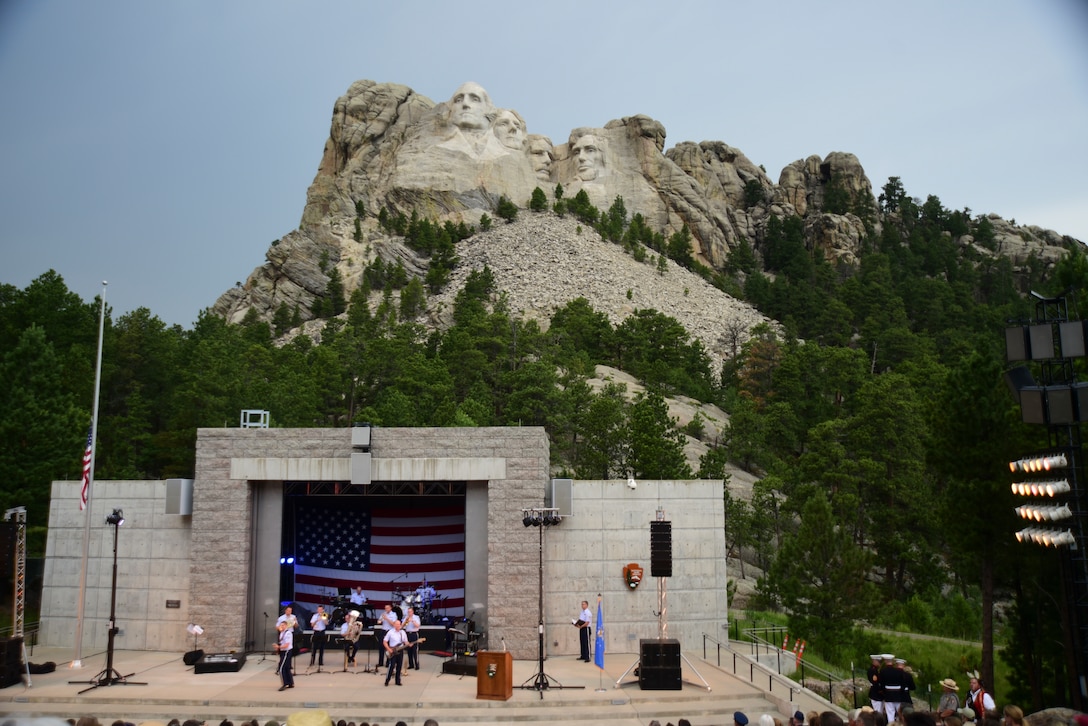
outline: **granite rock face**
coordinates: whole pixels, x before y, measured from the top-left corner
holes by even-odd
[[[666,150],[664,126],[646,115],[625,116],[599,127],[576,127],[561,144],[531,132],[531,125],[516,110],[499,107],[481,85],[469,81],[437,103],[399,84],[356,81],[334,104],[330,130],[318,170],[309,189],[299,228],[275,242],[244,284],[224,293],[211,310],[236,323],[252,308],[266,320],[284,303],[307,319],[314,302],[325,291],[331,266],[336,266],[348,295],[358,285],[363,268],[375,257],[401,261],[410,272],[424,271],[427,264],[377,225],[379,212],[476,225],[484,214],[493,216],[503,195],[523,209],[538,186],[551,198],[560,183],[568,199],[584,189],[591,202],[604,212],[620,196],[629,215],[640,213],[652,230],[668,236],[686,226],[691,232],[694,259],[719,271],[742,239],[758,252],[770,215],[803,217],[807,244],[840,264],[855,265],[867,223],[854,213],[859,205],[872,211],[868,223],[879,231],[880,222],[871,184],[856,156],[842,151],[795,161],[782,170],[776,184],[739,150],[719,141],[684,142]],[[1052,232],[1019,228],[993,217],[998,246],[986,254],[1007,254],[1019,265],[1032,257],[1052,262],[1063,254],[1063,237]],[[831,186],[850,195],[855,209],[833,213],[824,204]],[[551,284],[542,270],[538,286]]]

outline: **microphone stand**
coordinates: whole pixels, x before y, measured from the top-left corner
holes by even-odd
[[[262,657],[258,663],[262,663],[266,660],[267,656],[267,649],[262,649]],[[263,612],[265,620],[265,625],[266,633],[268,630],[268,616],[267,612]]]

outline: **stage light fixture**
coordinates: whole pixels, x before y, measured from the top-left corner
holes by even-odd
[[[1039,473],[1068,467],[1068,460],[1064,453],[1058,453],[1039,456],[1027,457],[1017,460],[1009,462],[1010,471],[1014,473]]]

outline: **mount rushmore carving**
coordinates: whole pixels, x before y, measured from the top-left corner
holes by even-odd
[[[403,85],[358,80],[335,102],[330,132],[315,179],[309,189],[299,228],[272,244],[265,262],[243,284],[223,294],[211,311],[238,322],[251,308],[267,320],[283,302],[306,313],[328,285],[327,263],[337,264],[349,293],[367,263],[358,240],[382,237],[375,221],[381,211],[474,224],[485,214],[493,214],[502,195],[524,208],[537,186],[551,197],[560,183],[569,199],[583,189],[592,203],[604,212],[621,196],[628,214],[640,213],[651,229],[669,235],[686,227],[691,231],[693,257],[710,268],[723,269],[730,251],[744,238],[757,247],[771,215],[804,217],[807,242],[829,257],[851,264],[866,231],[862,220],[852,214],[827,214],[820,211],[826,186],[833,177],[856,199],[877,209],[870,182],[854,155],[840,152],[795,161],[782,170],[777,184],[738,150],[720,141],[683,142],[665,151],[665,128],[647,115],[635,115],[610,121],[602,127],[578,127],[560,145],[532,131],[531,121],[515,110],[498,107],[481,84],[464,82],[447,101],[436,103]]]

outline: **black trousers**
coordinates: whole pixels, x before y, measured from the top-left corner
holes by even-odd
[[[281,677],[283,686],[293,686],[294,682],[292,668],[293,654],[291,650],[284,650],[280,652],[280,659],[277,673]]]
[[[408,655],[408,668],[410,669],[419,667],[418,651],[419,632],[407,632],[407,637],[409,644],[409,646],[406,651]]]
[[[327,633],[324,631],[314,631],[311,640],[311,657],[310,666],[314,665],[315,657],[319,666],[323,666],[323,658],[327,641]]]
[[[587,661],[590,659],[590,641],[591,627],[587,626],[579,629],[580,643],[580,647],[581,653],[580,658]]]
[[[402,662],[403,664],[404,651],[402,650],[387,656],[388,664],[388,671],[385,683],[387,686],[391,678],[395,678],[395,683],[401,685]],[[384,647],[382,652],[385,652]]]

